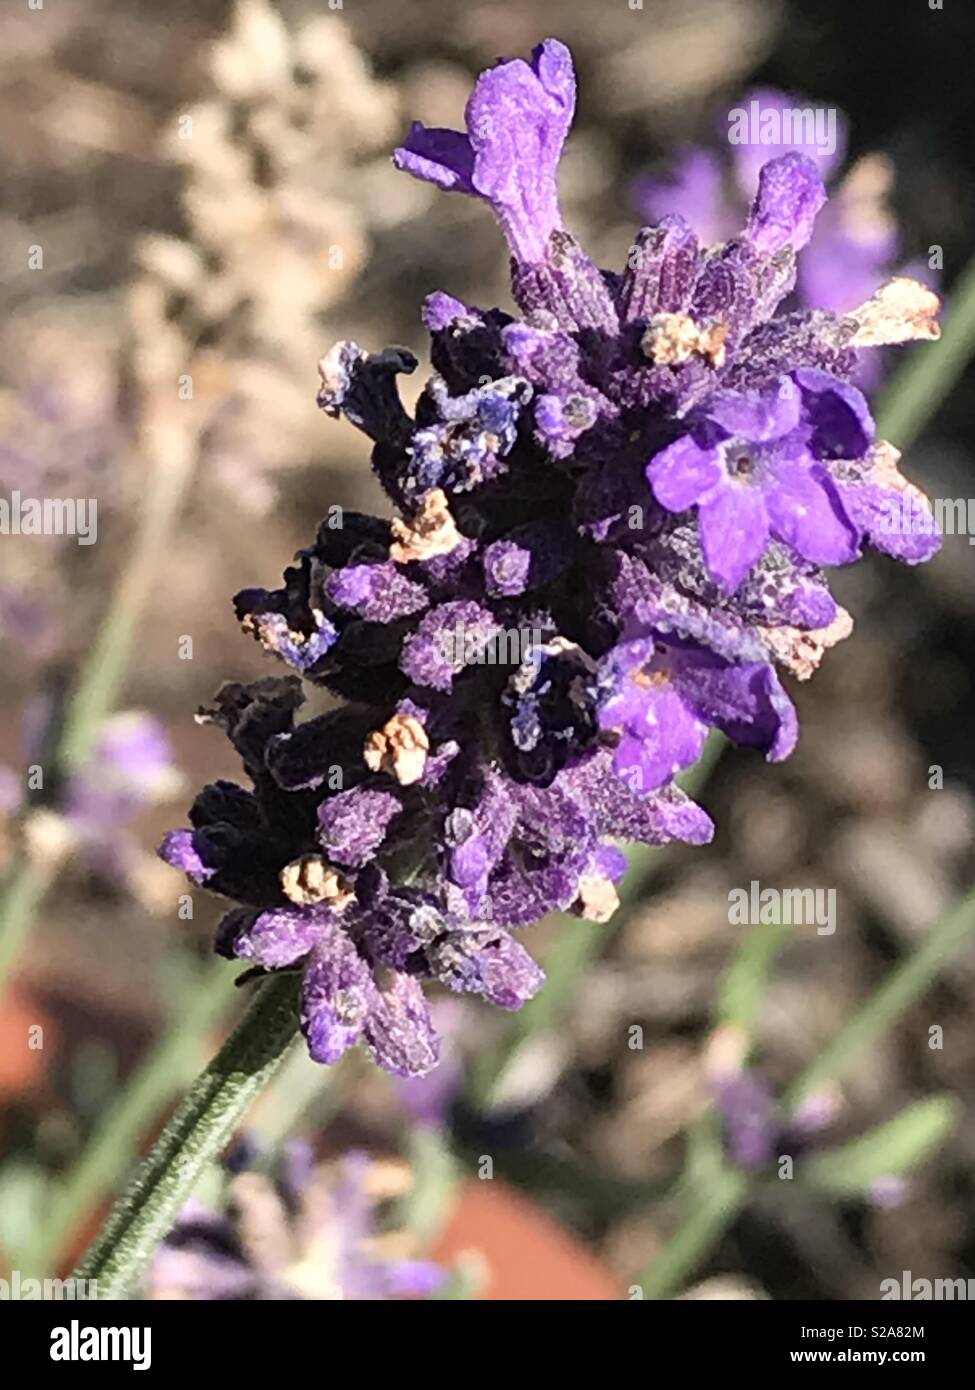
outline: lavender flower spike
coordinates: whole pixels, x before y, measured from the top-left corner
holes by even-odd
[[[413,124],[404,145],[393,154],[396,167],[441,187],[481,197],[491,204],[515,258],[529,264],[543,259],[550,234],[562,226],[557,197],[556,172],[563,145],[574,115],[576,85],[571,53],[562,43],[549,38],[534,50],[530,64],[518,59],[501,63],[479,77],[466,108],[467,134]]]
[[[229,900],[216,949],[263,972],[301,971],[301,1024],[312,1057],[328,1065],[356,1045],[397,1076],[424,1076],[442,1051],[425,989],[429,984],[515,1010],[542,988],[544,976],[516,934],[553,910],[608,921],[627,862],[617,842],[707,844],[714,826],[673,780],[697,759],[712,728],[778,762],[798,740],[797,714],[780,672],[806,679],[853,624],[831,596],[823,566],[853,563],[867,546],[914,564],[938,546],[926,501],[898,472],[896,451],[877,439],[867,400],[852,383],[864,349],[937,335],[935,296],[910,280],[894,279],[849,313],[780,313],[825,194],[816,164],[791,151],[766,164],[745,229],[708,250],[679,215],[640,231],[621,274],[598,269],[560,222],[554,181],[575,98],[570,55],[549,40],[531,58],[503,63],[480,77],[468,106],[468,133],[415,129],[396,161],[410,173],[491,201],[512,246],[512,289],[524,319],[435,292],[423,307],[434,369],[410,416],[397,395],[397,376],[418,364],[404,348],[372,353],[345,341],[323,358],[318,403],[328,417],[343,415],[371,439],[373,468],[395,511],[392,521],[345,512],[341,530],[324,521],[276,588],[247,588],[234,600],[241,625],[291,674],[223,688],[202,719],[223,729],[241,758],[248,785],[220,781],[204,789],[160,853],[198,885]],[[306,687],[321,687],[339,702],[324,715],[300,717]]]

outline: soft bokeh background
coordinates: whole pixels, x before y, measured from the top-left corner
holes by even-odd
[[[716,145],[719,114],[755,83],[780,86],[850,115],[851,161],[875,150],[889,156],[905,260],[942,246],[946,297],[971,251],[975,212],[971,12],[859,0],[672,0],[502,3],[370,0],[240,7],[219,1],[94,0],[5,15],[0,24],[0,217],[5,269],[0,335],[0,487],[98,498],[98,542],[0,537],[0,749],[4,869],[25,853],[19,810],[26,777],[85,653],[129,547],[151,464],[172,449],[193,477],[140,621],[119,707],[151,714],[173,746],[132,804],[131,840],[121,864],[76,836],[0,1003],[0,1259],[25,1247],[50,1198],[49,1179],[69,1170],[110,1103],[186,1005],[206,957],[216,906],[198,894],[191,921],[177,916],[178,883],[151,853],[203,780],[237,773],[221,735],[192,721],[221,681],[270,673],[270,660],[237,631],[228,599],[243,585],[270,583],[330,504],[382,507],[361,437],[315,410],[316,360],[338,336],[423,350],[418,306],[434,287],[480,304],[508,303],[505,254],[487,210],[396,175],[387,155],[411,118],[457,126],[473,74],[500,54],[523,54],[550,33],[573,46],[580,80],[579,114],[561,174],[565,217],[602,265],[621,265],[634,232],[631,185],[687,142]],[[455,1087],[455,1147],[483,1155],[582,1244],[552,1249],[521,1201],[470,1189],[450,1247],[486,1249],[488,1296],[612,1296],[652,1261],[673,1220],[652,1193],[679,1170],[686,1128],[709,1107],[703,1050],[718,982],[741,936],[728,922],[728,890],[758,878],[764,885],[835,887],[839,922],[832,937],[799,927],[774,970],[757,1026],[757,1059],[776,1085],[787,1084],[858,1007],[889,966],[928,931],[975,876],[975,762],[971,743],[975,550],[959,535],[921,572],[873,559],[836,583],[858,626],[799,697],[805,732],[795,759],[777,768],[728,752],[701,796],[720,828],[714,847],[674,854],[592,963],[554,1028],[537,1031],[494,1090],[490,1111]],[[845,1078],[835,1136],[853,1137],[927,1094],[949,1092],[960,1101],[960,1123],[891,1207],[865,1196],[840,1202],[770,1188],[755,1197],[702,1267],[726,1296],[876,1298],[885,1276],[975,1277],[975,956],[970,949]],[[975,496],[970,372],[907,455],[907,472],[937,497]],[[355,1142],[386,1151],[402,1144],[403,1103],[382,1079],[355,1062],[322,1151]],[[458,1061],[484,1055],[507,1022],[465,1004],[452,1021]],[[179,1064],[188,1080],[226,1028],[217,1018]],[[26,1030],[41,1023],[44,1047],[25,1048]],[[529,935],[541,951],[555,929],[547,923]],[[43,269],[28,269],[28,247],[43,248]],[[931,1026],[944,1028],[943,1049],[927,1046]]]

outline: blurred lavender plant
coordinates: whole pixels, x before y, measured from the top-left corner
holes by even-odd
[[[183,781],[173,762],[173,752],[164,727],[157,719],[140,711],[126,711],[106,719],[84,764],[69,777],[65,790],[63,813],[70,833],[89,862],[106,876],[134,885],[141,851],[134,838],[126,836],[125,829],[144,809],[170,799]]]
[[[276,470],[308,462],[316,448],[303,411],[301,379],[321,340],[321,318],[348,294],[366,264],[373,224],[393,224],[411,211],[377,190],[376,178],[399,118],[393,85],[375,79],[341,16],[331,11],[288,24],[267,0],[236,0],[227,31],[206,55],[213,92],[180,116],[166,139],[163,155],[186,174],[181,204],[187,229],[181,239],[157,234],[144,238],[138,250],[143,270],[131,293],[135,343],[151,343],[163,326],[180,337],[182,356],[179,372],[215,388],[221,407],[206,424],[206,479],[216,479],[237,505],[255,514],[268,513],[276,500]]]
[[[713,1034],[709,1044],[710,1062],[708,1073],[716,1111],[721,1121],[723,1145],[729,1163],[742,1169],[755,1170],[769,1166],[776,1157],[783,1154],[794,1156],[818,1138],[837,1116],[840,1102],[835,1088],[826,1088],[804,1099],[792,1109],[779,1101],[769,1080],[760,1070],[745,1063],[743,1041],[737,1049],[738,1055],[730,1061],[727,1032]]]
[[[0,815],[24,818],[24,831],[32,855],[62,859],[70,853],[79,855],[92,871],[127,888],[150,906],[159,905],[150,860],[128,828],[141,812],[174,796],[182,780],[173,763],[172,750],[164,728],[157,719],[141,711],[125,711],[104,720],[86,761],[70,774],[52,798],[33,808],[26,795],[27,777],[0,764]],[[25,730],[26,762],[35,763],[45,745],[48,713],[45,702],[38,700],[30,711]]]
[[[728,1166],[753,1176],[794,1177],[833,1196],[855,1196],[879,1208],[892,1208],[907,1199],[910,1171],[934,1151],[957,1120],[956,1107],[949,1097],[931,1097],[908,1106],[892,1121],[850,1140],[828,1142],[844,1107],[841,1092],[836,1082],[826,1082],[800,1096],[778,1091],[761,1069],[748,1062],[749,1040],[745,1030],[727,1024],[714,1030],[705,1047],[705,1069],[720,1127],[721,1148]]]
[[[62,335],[44,334],[28,321],[21,330],[31,336],[33,355],[26,372],[0,390],[0,495],[9,506],[14,493],[29,499],[93,499],[103,517],[122,502],[122,463],[127,447],[111,380],[102,362],[77,364],[77,324]],[[27,535],[20,542],[4,537],[5,563],[0,592],[0,639],[8,640],[30,659],[50,659],[65,637],[63,616],[72,588],[67,561],[77,543],[74,536]]]
[[[408,1164],[354,1152],[317,1166],[310,1145],[300,1140],[288,1145],[276,1175],[269,1174],[239,1147],[227,1158],[228,1178],[225,1200],[219,1212],[194,1199],[185,1206],[174,1229],[160,1245],[147,1274],[147,1296],[153,1300],[262,1301],[303,1300],[380,1300],[429,1296],[444,1285],[448,1273],[431,1261],[409,1258],[410,1237],[390,1224],[390,1211],[409,1188],[411,1177]]]
[[[626,861],[615,841],[707,843],[713,825],[673,780],[696,760],[712,727],[777,762],[795,747],[797,715],[775,668],[806,678],[852,624],[830,595],[821,566],[854,562],[868,545],[911,564],[928,558],[939,546],[928,503],[897,471],[897,451],[877,440],[866,398],[851,383],[862,349],[937,336],[937,297],[917,282],[897,277],[844,314],[818,309],[779,313],[826,195],[817,165],[792,151],[765,164],[743,233],[709,249],[678,214],[640,231],[622,274],[597,269],[560,219],[555,174],[574,111],[575,79],[569,50],[549,39],[526,61],[504,62],[479,77],[467,107],[467,133],[413,126],[394,162],[414,177],[488,202],[510,246],[513,295],[524,317],[474,308],[438,291],[424,305],[434,370],[411,419],[399,400],[395,378],[418,364],[402,347],[374,354],[342,341],[321,362],[320,407],[344,416],[374,440],[373,467],[398,513],[392,522],[332,508],[278,590],[248,589],[235,598],[242,626],[298,675],[224,687],[202,719],[222,727],[241,756],[252,788],[219,781],[196,797],[188,828],[170,833],[160,853],[193,881],[238,903],[218,928],[217,951],[270,972],[302,969],[301,1023],[312,1057],[330,1064],[359,1041],[394,1074],[421,1075],[437,1064],[438,1044],[422,980],[515,1009],[542,986],[542,973],[511,932],[559,909],[604,922],[613,912]],[[306,680],[346,702],[307,722],[296,722]]]
[[[671,213],[683,214],[705,242],[716,243],[734,235],[758,188],[762,165],[793,150],[814,160],[825,183],[834,185],[829,202],[819,217],[796,271],[795,302],[844,314],[868,298],[885,274],[910,274],[934,285],[935,274],[924,261],[897,271],[903,256],[902,238],[889,203],[894,180],[893,162],[880,152],[859,157],[841,176],[849,139],[849,124],[843,112],[834,111],[835,127],[832,140],[818,142],[811,122],[792,122],[804,138],[795,143],[733,142],[729,137],[736,113],[756,113],[756,122],[780,133],[791,129],[782,119],[785,113],[822,111],[822,104],[771,88],[757,88],[746,93],[734,108],[722,114],[716,128],[721,141],[729,144],[730,158],[701,146],[686,146],[677,152],[666,179],[642,174],[633,184],[633,199],[637,214],[654,222]]]

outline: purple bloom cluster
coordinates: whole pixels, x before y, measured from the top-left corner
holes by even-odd
[[[838,1092],[832,1086],[811,1094],[792,1107],[782,1101],[766,1076],[759,1070],[743,1064],[740,1060],[730,1067],[718,1065],[710,1075],[715,1110],[721,1126],[722,1145],[727,1162],[735,1168],[757,1173],[788,1157],[799,1163],[815,1151],[829,1153],[829,1132],[839,1115],[842,1103]],[[901,1174],[879,1174],[864,1188],[863,1196],[877,1207],[894,1206],[904,1199],[908,1189],[907,1181]],[[712,1045],[729,1042],[716,1033],[712,1038]]]
[[[369,1301],[430,1296],[446,1282],[446,1271],[428,1260],[404,1258],[402,1233],[384,1229],[383,1208],[393,1205],[410,1185],[410,1170],[403,1164],[353,1151],[328,1164],[316,1165],[310,1145],[300,1140],[289,1145],[275,1174],[264,1171],[245,1139],[242,1152],[231,1156],[225,1207],[217,1211],[195,1200],[185,1206],[174,1228],[158,1248],[148,1274],[147,1295],[154,1300],[254,1301],[339,1300]]]
[[[793,152],[767,163],[744,231],[718,246],[705,246],[679,215],[640,231],[621,274],[598,269],[560,220],[555,173],[574,107],[575,81],[569,50],[549,39],[527,61],[507,61],[481,75],[468,104],[466,133],[413,126],[394,162],[411,175],[488,202],[510,244],[513,295],[521,317],[433,293],[424,306],[434,372],[409,416],[395,380],[418,364],[402,347],[373,354],[341,342],[321,362],[320,408],[349,420],[373,440],[373,468],[396,509],[393,521],[349,512],[327,518],[275,590],[249,589],[235,599],[242,626],[297,674],[223,689],[205,717],[223,727],[241,756],[253,787],[217,782],[197,796],[189,828],[171,833],[161,853],[194,880],[238,903],[220,925],[217,950],[266,970],[303,969],[301,1021],[313,1058],[329,1063],[360,1041],[384,1067],[405,1076],[430,1070],[439,1055],[423,980],[516,1009],[541,986],[543,975],[511,931],[558,909],[605,921],[626,863],[617,841],[707,843],[713,825],[672,779],[695,761],[711,728],[778,761],[795,746],[797,717],[775,666],[804,678],[851,623],[830,595],[821,565],[851,563],[871,544],[910,563],[926,558],[939,544],[925,502],[897,472],[895,450],[876,441],[867,402],[850,382],[863,347],[936,336],[936,298],[911,280],[893,280],[848,315],[815,310],[777,315],[825,196],[817,166]],[[297,722],[305,680],[344,701],[330,712]],[[883,523],[910,496],[918,525],[903,535]]]
[[[754,196],[763,164],[796,149],[814,161],[824,182],[832,188],[830,200],[818,220],[797,273],[796,296],[803,304],[842,312],[867,299],[880,279],[900,264],[903,250],[897,225],[885,202],[894,176],[890,163],[882,154],[863,155],[841,176],[849,140],[848,122],[842,112],[833,111],[833,139],[825,147],[816,143],[815,121],[796,122],[800,144],[780,142],[790,115],[826,116],[826,108],[799,95],[763,87],[747,92],[731,111],[723,112],[716,132],[731,154],[726,161],[710,148],[686,145],[678,152],[667,179],[644,175],[635,182],[634,202],[639,215],[653,221],[678,210],[710,242],[734,236],[743,211]],[[755,117],[759,134],[778,131],[779,142],[732,141],[731,131],[736,112]]]
[[[52,801],[33,807],[27,795],[28,778],[25,772],[0,763],[0,817],[34,815],[34,838],[48,853],[73,851],[83,857],[92,871],[121,885],[137,888],[141,850],[130,826],[149,807],[167,800],[179,790],[181,780],[173,762],[172,750],[163,724],[142,711],[126,711],[111,715],[102,725],[84,762],[65,779]],[[51,734],[51,703],[45,698],[30,703],[24,721],[23,737],[25,762],[36,764]]]

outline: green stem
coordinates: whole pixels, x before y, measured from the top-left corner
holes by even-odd
[[[675,1297],[685,1285],[688,1277],[706,1257],[733,1223],[744,1205],[751,1184],[744,1173],[730,1168],[720,1168],[710,1176],[707,1182],[690,1185],[682,1194],[687,1214],[672,1238],[639,1279],[638,1284],[643,1300],[661,1300]]]
[[[407,1149],[412,1175],[412,1185],[399,1203],[398,1214],[402,1227],[412,1233],[419,1247],[428,1249],[441,1234],[452,1208],[458,1183],[462,1175],[461,1167],[449,1144],[446,1134],[435,1126],[413,1125],[408,1134]]]
[[[860,1050],[893,1024],[918,998],[975,931],[975,890],[971,891],[890,974],[791,1088],[784,1103],[789,1108],[817,1085],[836,1077]],[[684,1287],[727,1229],[731,1226],[747,1202],[752,1184],[743,1175],[721,1165],[711,1148],[706,1163],[693,1164],[683,1186],[684,1216],[667,1245],[638,1280],[644,1298],[668,1298]],[[690,1136],[689,1151],[693,1152],[693,1140],[706,1138],[707,1118]]]
[[[199,1066],[201,1048],[211,1030],[219,1025],[236,992],[234,972],[222,961],[210,966],[169,1028],[103,1118],[72,1170],[57,1188],[29,1250],[23,1255],[23,1265],[42,1277],[71,1240],[82,1220],[107,1197],[135,1158],[140,1137],[172,1098],[189,1082]]]
[[[305,1048],[298,1048],[290,1054],[248,1119],[248,1133],[260,1139],[271,1148],[278,1148],[284,1141],[301,1133],[324,1130],[341,1106],[353,1059],[347,1056],[329,1068],[312,1061]]]
[[[98,1237],[85,1255],[73,1277],[97,1282],[98,1299],[124,1299],[159,1243],[164,1238],[205,1167],[219,1155],[258,1093],[284,1060],[296,1036],[298,975],[287,973],[265,982],[241,1023],[191,1089],[145,1160],[141,1163]]]
[[[35,862],[25,862],[12,873],[5,883],[0,908],[0,993],[7,977],[26,940],[37,909],[56,873],[55,865]]]
[[[975,258],[973,256],[953,287],[941,337],[936,347],[916,350],[891,379],[883,391],[877,410],[877,433],[904,451],[916,439],[958,380],[975,350]]]
[[[90,751],[101,722],[113,706],[121,685],[138,620],[165,557],[182,498],[195,468],[196,448],[190,435],[166,423],[145,431],[152,461],[142,499],[135,540],[126,563],[118,577],[96,637],[84,658],[68,708],[57,751],[58,768],[69,770],[82,764]],[[27,858],[6,880],[0,902],[0,991],[29,934],[38,906],[57,875],[59,866],[38,865]]]
[[[778,956],[791,938],[791,928],[777,923],[753,926],[737,950],[726,973],[719,992],[715,1010],[715,1023],[738,1028],[750,1043],[759,1017],[763,998],[771,971]]]
[[[893,970],[859,1010],[821,1052],[791,1088],[787,1101],[792,1105],[825,1081],[837,1079],[862,1050],[893,1023],[918,1000],[938,975],[942,966],[951,959],[975,932],[975,889],[971,889],[926,936],[920,945]]]
[[[136,536],[127,562],[117,580],[94,643],[86,657],[68,708],[58,752],[59,763],[67,769],[77,767],[88,755],[102,719],[114,705],[122,683],[138,620],[168,551],[172,529],[195,464],[195,452],[188,441],[169,430],[167,438],[156,441],[156,453],[139,516]]]

